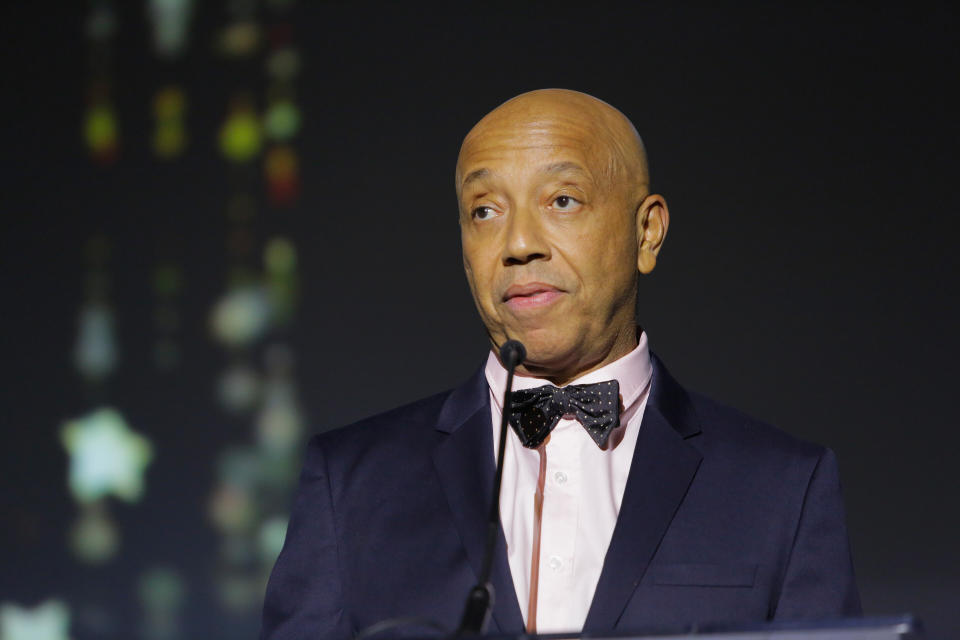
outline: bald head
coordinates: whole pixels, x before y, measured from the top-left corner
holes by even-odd
[[[631,122],[618,110],[605,102],[584,93],[563,89],[543,89],[520,94],[497,107],[477,123],[465,137],[458,156],[456,175],[456,188],[459,195],[468,176],[462,169],[479,153],[491,146],[522,148],[539,145],[550,146],[560,144],[577,146],[594,161],[598,179],[606,183],[607,188],[623,188],[631,199],[645,197],[649,188],[648,164],[642,140]]]

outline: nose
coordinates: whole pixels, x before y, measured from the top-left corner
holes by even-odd
[[[510,213],[504,230],[505,236],[503,247],[502,261],[505,266],[526,264],[535,260],[550,258],[550,249],[544,235],[543,222],[537,210],[526,207],[518,207]]]

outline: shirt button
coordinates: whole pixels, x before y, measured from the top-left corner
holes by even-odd
[[[558,556],[554,555],[549,558],[549,565],[550,569],[556,572],[561,570],[563,564],[563,560]]]
[[[564,485],[567,481],[567,475],[561,471],[557,471],[554,475],[554,479],[557,485]]]

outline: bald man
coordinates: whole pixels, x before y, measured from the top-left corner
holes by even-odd
[[[638,277],[653,271],[670,223],[666,200],[650,191],[644,146],[629,120],[608,104],[579,92],[553,89],[524,93],[493,110],[465,136],[455,171],[465,275],[492,345],[483,366],[460,387],[311,439],[285,545],[270,579],[264,609],[262,639],[348,638],[363,630],[385,629],[384,636],[423,634],[431,625],[453,631],[480,572],[507,373],[496,354],[506,339],[521,340],[528,353],[514,380],[513,415],[507,435],[500,506],[502,525],[490,576],[495,594],[490,633],[633,632],[708,624],[837,617],[859,613],[835,458],[827,448],[803,442],[681,387],[652,353],[636,317]]]

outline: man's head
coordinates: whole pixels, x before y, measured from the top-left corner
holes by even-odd
[[[670,220],[664,198],[650,194],[647,164],[642,142],[629,120],[613,107],[588,95],[568,90],[550,89],[524,93],[497,107],[474,126],[463,141],[457,162],[456,179],[465,272],[478,309],[494,346],[515,338],[524,343],[528,356],[523,371],[561,384],[627,354],[636,344],[635,306],[638,274],[652,271]]]

